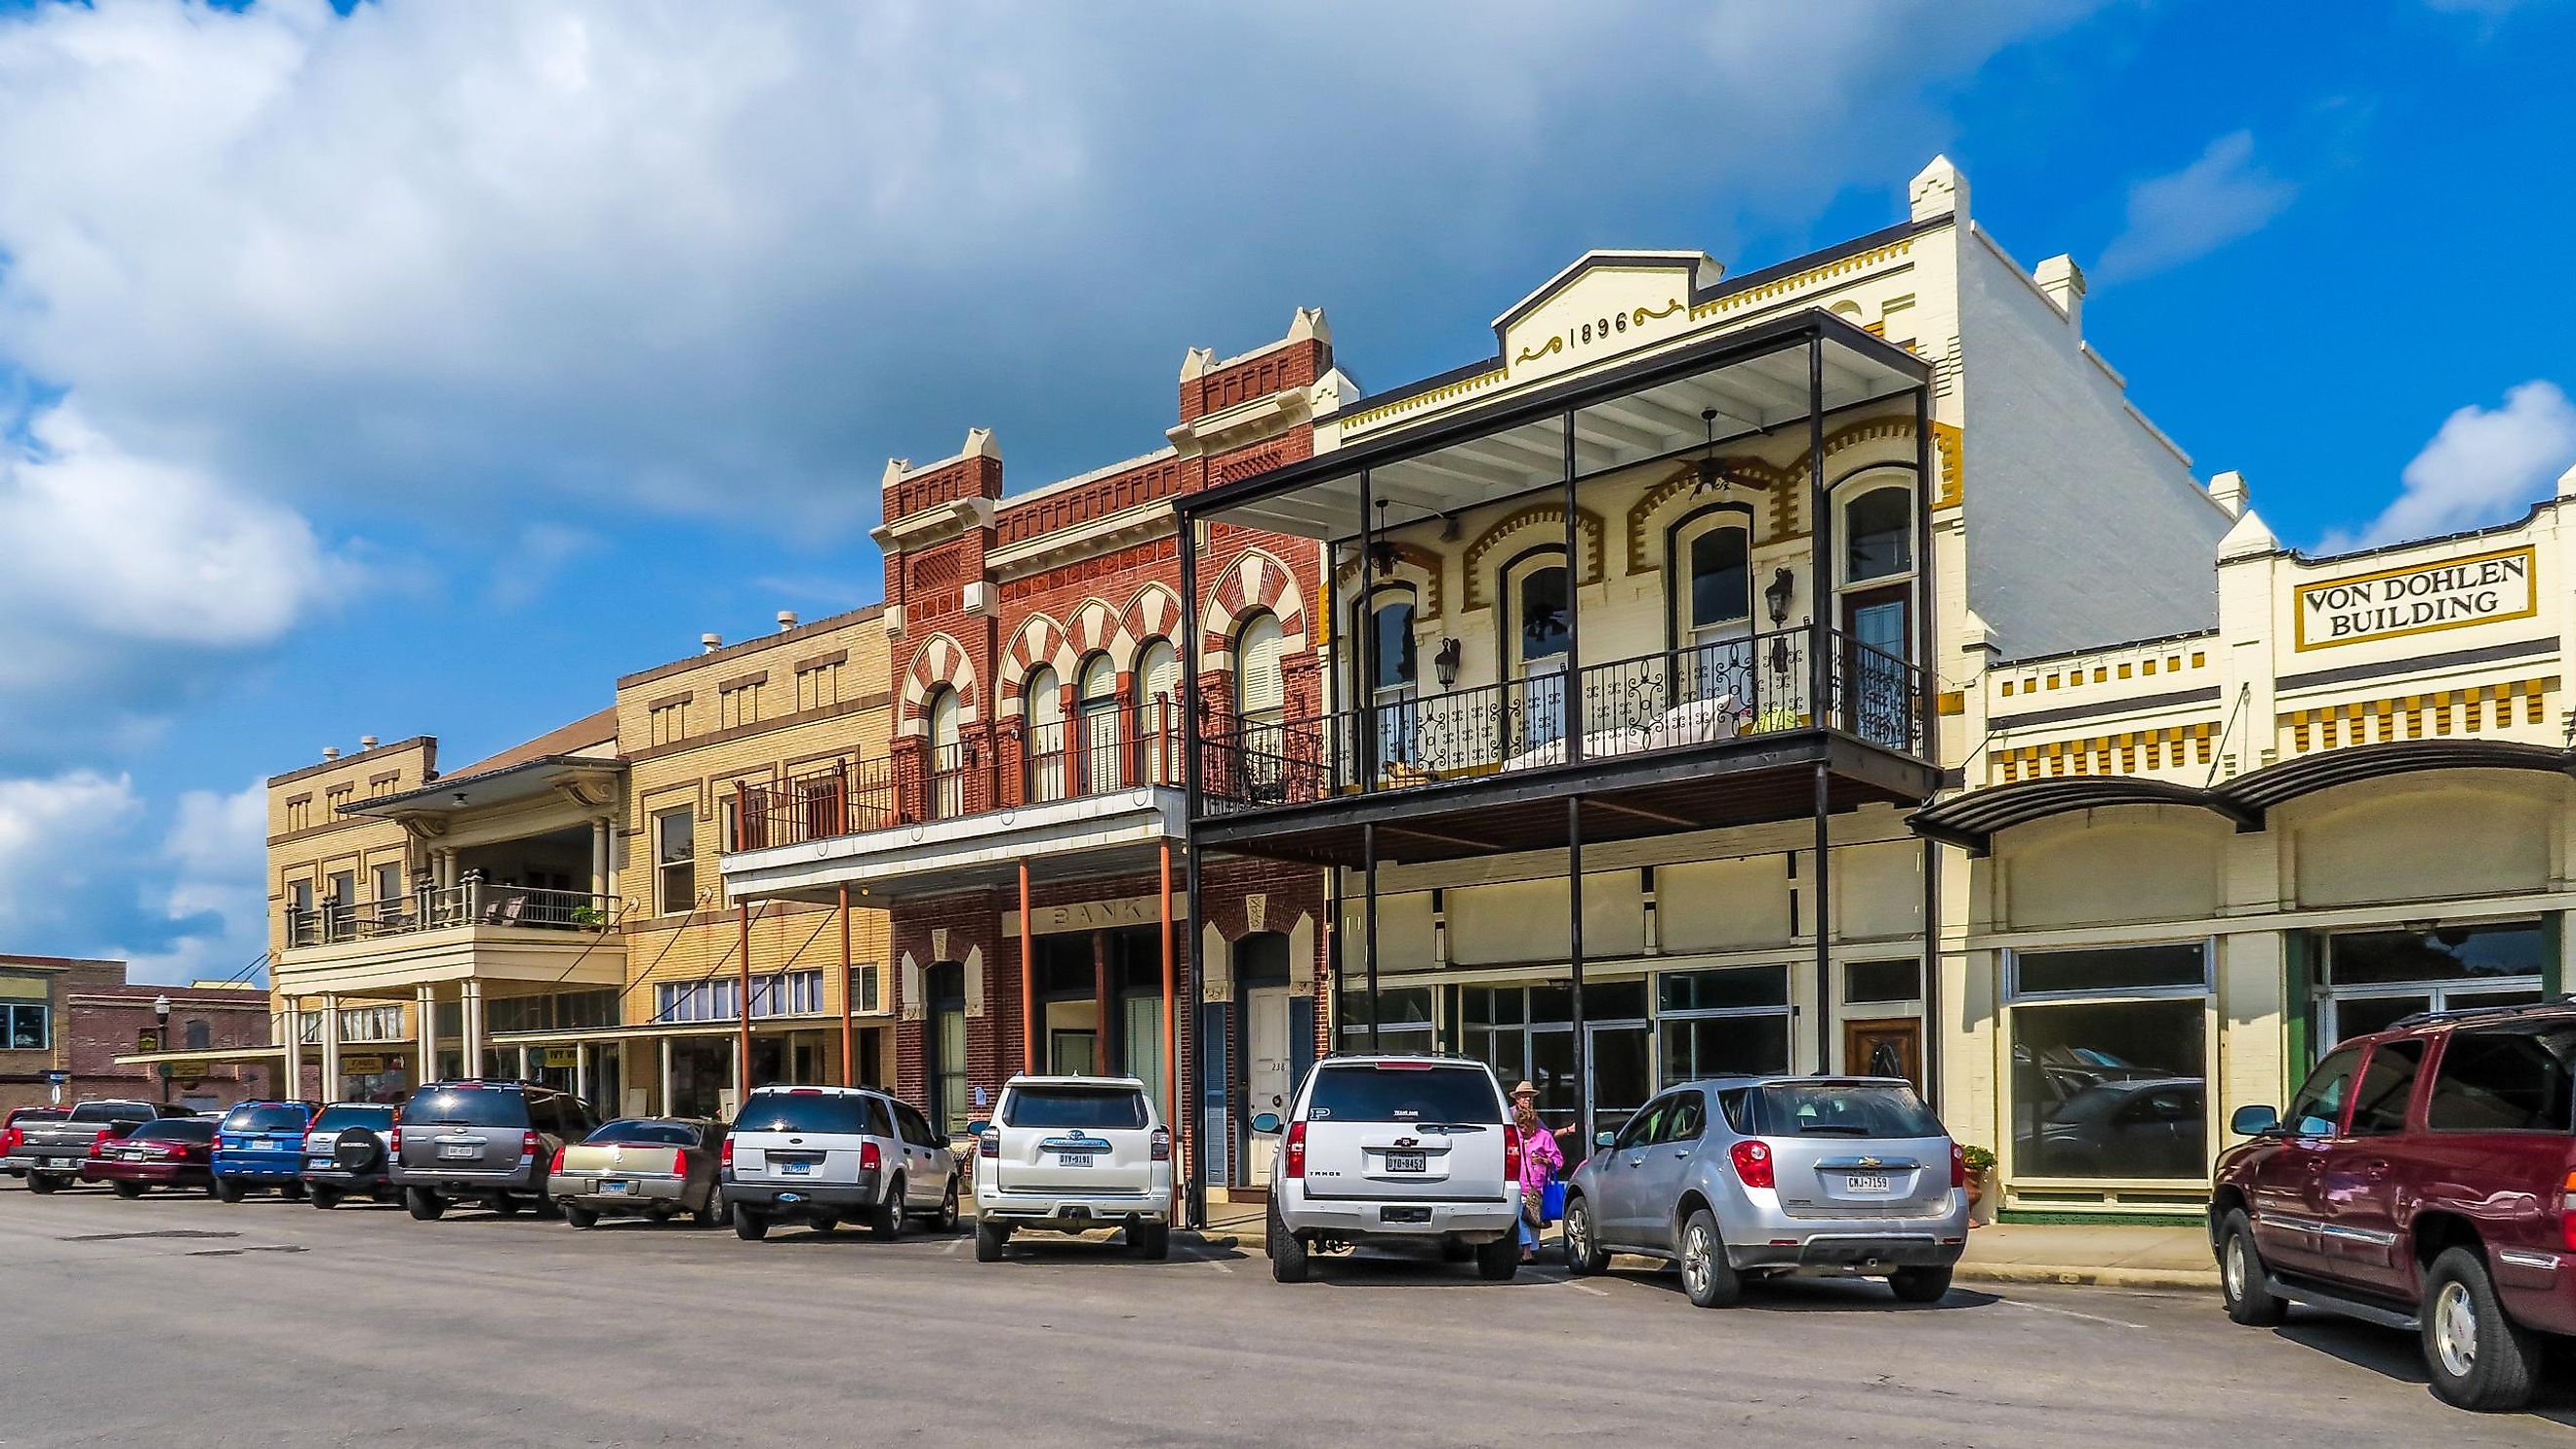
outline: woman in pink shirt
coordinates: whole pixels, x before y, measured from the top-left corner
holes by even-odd
[[[1536,1107],[1537,1088],[1525,1079],[1512,1090],[1514,1121],[1522,1139],[1522,1177],[1523,1203],[1519,1231],[1523,1262],[1535,1261],[1544,1192],[1562,1170],[1565,1160],[1554,1135],[1539,1118]]]

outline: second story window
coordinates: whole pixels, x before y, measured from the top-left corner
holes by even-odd
[[[1079,676],[1078,705],[1082,759],[1082,787],[1089,793],[1117,788],[1121,783],[1119,727],[1120,713],[1115,666],[1106,654],[1094,654],[1084,665]]]
[[[1154,639],[1140,652],[1136,675],[1136,735],[1142,745],[1140,757],[1144,780],[1149,783],[1177,783],[1177,760],[1168,743],[1179,736],[1182,684],[1177,652],[1169,640]]]
[[[373,872],[373,900],[379,904],[397,901],[402,895],[402,865],[397,862],[384,862],[375,866]]]
[[[1676,599],[1676,635],[1684,648],[1677,662],[1676,698],[1701,699],[1730,695],[1741,701],[1749,694],[1751,658],[1752,580],[1747,514],[1733,508],[1721,508],[1685,520],[1675,531],[1674,574],[1682,585]]]
[[[1564,738],[1567,691],[1564,675],[1572,642],[1571,603],[1568,572],[1558,551],[1545,550],[1508,568],[1504,596],[1509,609],[1505,642],[1507,664],[1520,685],[1504,702],[1507,756],[1550,746]]]
[[[1234,663],[1236,706],[1242,718],[1247,751],[1276,755],[1278,748],[1278,734],[1285,717],[1284,663],[1285,659],[1284,629],[1277,616],[1264,612],[1255,615],[1243,625],[1237,636]]]
[[[1057,674],[1051,667],[1039,666],[1028,673],[1023,690],[1027,797],[1034,803],[1062,799],[1067,793],[1067,745],[1063,720],[1063,702]]]
[[[211,1025],[203,1019],[191,1019],[184,1023],[182,1029],[183,1049],[194,1051],[208,1050],[211,1046]]]
[[[1912,509],[1910,491],[1902,486],[1882,486],[1854,497],[1844,508],[1845,548],[1844,583],[1853,584],[1902,576],[1912,571]]]
[[[695,859],[693,837],[693,808],[684,806],[656,813],[653,818],[656,906],[658,914],[681,914],[695,909]]]
[[[52,1046],[49,1005],[41,1000],[0,1000],[0,1049],[16,1051],[47,1050]],[[31,988],[40,994],[45,988],[41,981],[13,980],[10,985]]]
[[[1375,711],[1379,763],[1411,761],[1418,729],[1415,705],[1418,671],[1414,625],[1416,604],[1410,588],[1392,587],[1377,590],[1365,604],[1375,673],[1368,694]]]
[[[964,814],[964,763],[961,736],[961,704],[956,690],[943,686],[932,696],[927,712],[930,753],[931,814],[940,819]]]

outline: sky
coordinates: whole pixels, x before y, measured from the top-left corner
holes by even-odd
[[[653,3],[0,1],[0,951],[127,958],[150,981],[255,974],[265,938],[262,780],[359,740],[435,733],[455,766],[608,704],[614,677],[771,627],[876,600],[882,573],[868,534],[885,459],[946,456],[974,425],[996,429],[1015,492],[1157,446],[1187,347],[1239,353],[1282,335],[1296,306],[1325,308],[1342,367],[1377,390],[1487,355],[1492,317],[1586,248],[1698,248],[1740,273],[1902,219],[1906,181],[1937,153],[1967,173],[1976,219],[2024,264],[2070,252],[2090,277],[2085,332],[2203,475],[2236,468],[2285,542],[2333,551],[2515,518],[2576,460],[2565,242],[2576,222],[2563,57],[2576,49],[2576,0],[1865,0],[1419,4]]]

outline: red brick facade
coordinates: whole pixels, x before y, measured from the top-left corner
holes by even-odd
[[[157,1070],[117,1064],[113,1059],[142,1051],[156,1027],[154,1000],[165,993],[173,1004],[168,1026],[171,1048],[264,1046],[272,1040],[268,998],[264,991],[127,985],[124,962],[0,955],[0,976],[44,983],[44,996],[5,994],[0,1000],[31,1003],[41,999],[48,1008],[50,1043],[39,1050],[0,1050],[0,1109],[45,1104],[52,1098],[44,1073],[54,1070],[70,1073],[60,1097],[65,1103],[90,1098],[133,1098],[158,1101],[202,1100],[215,1107],[268,1094],[270,1069],[257,1065],[177,1069],[166,1080]]]

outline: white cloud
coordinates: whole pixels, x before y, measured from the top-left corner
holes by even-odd
[[[2433,438],[2402,471],[2402,492],[2376,518],[2356,531],[2331,535],[2320,546],[2329,553],[2456,531],[2507,521],[2544,495],[2549,484],[2576,461],[2576,406],[2555,383],[2536,379],[2509,389],[2501,407],[2464,406],[2450,415]]]
[[[18,941],[37,939],[40,930],[55,929],[79,913],[78,904],[113,868],[110,847],[131,825],[140,807],[129,778],[75,770],[40,778],[0,778],[0,929]]]
[[[145,911],[167,925],[172,933],[157,948],[124,951],[134,980],[160,982],[239,978],[264,953],[267,944],[266,833],[266,786],[256,780],[237,792],[191,790],[179,796],[171,825],[157,853],[171,873],[145,895]]]
[[[2180,170],[2134,183],[2128,196],[2125,229],[2104,248],[2096,274],[2098,280],[2117,281],[2151,274],[2193,261],[2264,227],[2294,200],[2298,187],[2275,177],[2255,163],[2252,133],[2239,131],[2215,139],[2196,160]]]

